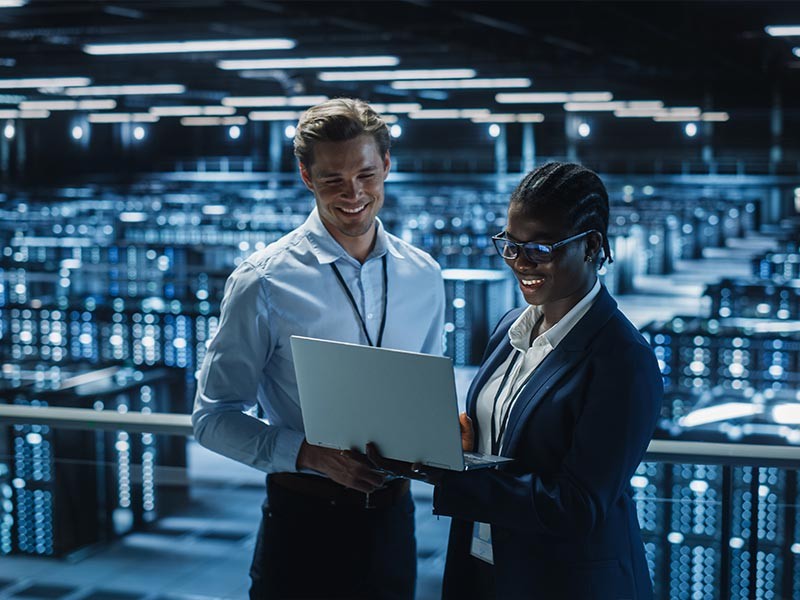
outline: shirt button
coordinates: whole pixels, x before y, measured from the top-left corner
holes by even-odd
[[[368,313],[367,316],[368,319],[373,319],[374,316],[373,313]]]

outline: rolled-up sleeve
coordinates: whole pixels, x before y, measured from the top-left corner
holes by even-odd
[[[265,472],[296,471],[297,454],[304,439],[304,433],[283,427],[269,425],[245,412],[256,404],[263,370],[272,350],[269,319],[269,301],[267,285],[254,266],[245,262],[228,278],[222,303],[219,328],[210,345],[199,374],[192,420],[196,440],[206,448]]]

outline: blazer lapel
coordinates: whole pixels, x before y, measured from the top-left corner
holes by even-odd
[[[478,393],[482,390],[491,376],[508,357],[513,348],[507,338],[499,343],[487,360],[483,364],[477,373],[471,385],[468,393],[467,412],[473,422],[477,422],[476,417],[476,409]]]
[[[587,353],[591,342],[602,327],[606,324],[618,306],[603,285],[597,298],[589,310],[558,345],[536,369],[515,403],[510,414],[501,452],[504,456],[511,456],[518,442],[518,438],[523,430],[521,426],[530,416],[536,406],[561,377],[569,373],[572,369]]]
[[[542,399],[562,377],[569,373],[574,365],[578,363],[584,355],[584,352],[565,351],[558,345],[537,368],[530,380],[526,384],[511,410],[501,452],[502,456],[511,456],[519,436],[523,429],[520,425],[524,423]]]

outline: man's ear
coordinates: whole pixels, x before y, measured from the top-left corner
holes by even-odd
[[[389,151],[387,151],[384,157],[383,164],[384,171],[383,176],[384,181],[390,172],[391,166],[391,159]]]
[[[309,190],[313,191],[313,183],[308,169],[302,162],[298,162],[299,170],[301,178],[303,182]]]

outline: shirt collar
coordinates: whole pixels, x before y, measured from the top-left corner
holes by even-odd
[[[315,206],[303,225],[308,240],[312,248],[312,252],[321,264],[327,264],[332,263],[341,258],[348,260],[354,260],[334,238],[326,228],[319,215],[318,210]],[[376,225],[377,231],[375,245],[367,260],[380,257],[389,252],[394,258],[403,258],[386,233],[381,220],[376,218]]]
[[[548,330],[539,336],[554,349],[562,341],[575,325],[586,313],[599,293],[601,288],[599,277],[590,291],[560,320]],[[511,345],[518,350],[525,352],[531,347],[530,338],[532,330],[542,315],[542,308],[538,305],[529,305],[511,326],[508,333]]]

